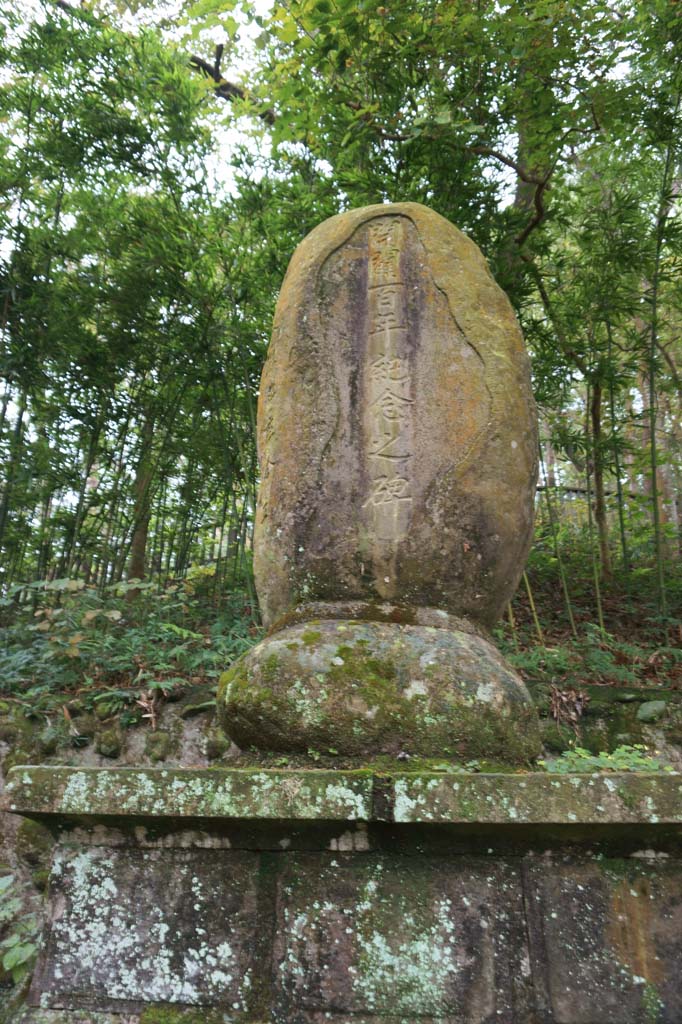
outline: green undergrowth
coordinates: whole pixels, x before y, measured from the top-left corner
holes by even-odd
[[[91,726],[88,716],[120,726],[152,724],[163,703],[189,699],[191,693],[205,689],[205,705],[211,704],[219,675],[262,636],[251,597],[253,585],[240,578],[216,605],[208,568],[192,570],[186,579],[163,586],[132,581],[109,587],[101,593],[77,579],[53,579],[15,588],[0,598],[0,719],[9,710],[40,720],[40,748],[47,756],[55,745],[87,745],[88,739],[72,715]],[[543,741],[556,753],[579,745],[593,754],[648,739],[636,719],[637,706],[623,703],[663,698],[670,704],[661,726],[672,743],[682,745],[682,716],[672,710],[682,689],[682,625],[678,617],[682,592],[675,565],[668,570],[668,614],[661,617],[656,608],[654,580],[643,550],[641,560],[627,575],[617,563],[613,578],[601,588],[605,628],[597,624],[593,577],[583,530],[562,528],[561,553],[575,624],[575,634],[569,623],[557,560],[540,522],[527,570],[537,617],[535,621],[523,582],[512,600],[512,617],[504,616],[494,631],[494,640],[528,685],[544,720]],[[265,757],[265,763],[344,766],[332,747],[289,758]],[[580,721],[554,722],[551,702],[576,703],[584,693],[589,698]],[[313,628],[302,639],[310,647],[319,639]]]
[[[216,682],[222,671],[260,638],[261,631],[255,620],[255,612],[242,589],[227,593],[217,607],[204,598],[199,581],[190,578],[163,587],[134,580],[107,588],[103,594],[75,579],[40,581],[12,592],[0,602],[0,698],[27,708],[31,714],[48,713],[73,698],[83,707],[120,715],[124,726],[145,717],[143,703],[178,698],[189,688]]]
[[[642,744],[620,746],[610,753],[602,751],[596,754],[578,746],[564,752],[558,758],[539,761],[537,765],[552,773],[621,772],[644,772],[673,771],[672,766],[663,764],[659,757],[652,756]]]
[[[4,975],[10,979],[13,985],[20,985],[33,969],[38,949],[39,922],[35,915],[26,913],[23,886],[14,875],[0,865],[0,981]]]
[[[537,506],[535,537],[526,568],[528,588],[523,580],[494,631],[496,643],[532,687],[554,686],[580,688],[594,684],[616,688],[631,686],[682,690],[682,561],[670,556],[665,567],[666,608],[662,610],[651,532],[645,526],[631,538],[627,565],[623,560],[615,533],[611,538],[612,572],[607,576],[600,572],[584,506],[574,500],[565,506],[573,511],[552,528],[542,502]],[[677,538],[671,534],[666,540],[671,552],[676,551]],[[583,522],[571,521],[573,515]]]
[[[682,688],[682,646],[620,639],[589,622],[579,627],[578,636],[545,637],[545,643],[539,643],[529,630],[518,631],[515,638],[508,630],[501,627],[495,630],[496,642],[509,661],[530,685],[555,685],[578,688],[590,685],[628,686]]]

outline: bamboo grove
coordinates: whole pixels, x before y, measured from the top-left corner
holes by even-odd
[[[589,579],[591,617],[606,631],[613,579],[632,597],[647,592],[662,620],[680,607],[682,529],[682,314],[680,189],[682,181],[682,7],[671,1],[411,0],[390,6],[346,0],[295,0],[265,9],[228,0],[136,5],[93,0],[80,6],[44,0],[22,16],[3,0],[0,277],[1,399],[0,587],[6,607],[16,607],[36,581],[79,580],[100,592],[122,580],[146,579],[160,588],[199,566],[210,567],[214,600],[231,587],[250,588],[249,556],[258,476],[255,437],[258,384],[277,292],[293,248],[314,223],[342,209],[371,202],[412,200],[427,203],[476,239],[515,306],[531,352],[542,437],[537,543],[528,574],[553,579],[565,627],[576,634],[575,573]]]

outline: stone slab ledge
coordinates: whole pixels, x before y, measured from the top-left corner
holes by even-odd
[[[55,816],[68,819],[99,818],[111,819],[158,818],[182,820],[301,821],[389,822],[399,824],[488,825],[682,825],[682,773],[511,774],[402,772],[386,775],[369,771],[122,768],[105,769],[34,766],[17,766],[10,772],[5,805],[9,811],[28,816]]]

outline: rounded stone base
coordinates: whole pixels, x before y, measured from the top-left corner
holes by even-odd
[[[525,764],[541,752],[537,714],[523,682],[488,639],[471,632],[427,626],[341,620],[316,620],[289,626],[263,640],[222,675],[218,695],[218,716],[225,733],[242,748],[255,747],[263,751],[328,753],[365,759],[382,754],[440,757],[460,761],[487,758],[510,764]]]

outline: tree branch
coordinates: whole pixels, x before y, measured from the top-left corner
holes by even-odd
[[[220,43],[216,48],[213,64],[194,54],[190,57],[188,63],[191,68],[198,71],[215,83],[214,93],[221,98],[230,101],[251,99],[246,90],[241,86],[224,79],[220,71],[220,64],[225,47]],[[74,6],[66,0],[53,0],[56,7],[72,16],[86,19],[91,23],[96,23],[96,19],[87,11]],[[275,123],[275,115],[273,109],[267,109],[258,113],[258,116],[270,125]]]
[[[542,178],[527,171],[517,162],[508,157],[503,153],[497,150],[487,146],[480,145],[464,147],[472,153],[491,156],[514,171],[523,182],[530,184],[534,184],[540,186],[544,189],[547,185],[548,177]]]
[[[521,247],[530,234],[542,221],[546,215],[546,211],[544,206],[543,195],[548,186],[550,171],[545,178],[537,183],[534,193],[533,198],[535,209],[535,213],[521,233],[515,239],[516,244]]]
[[[557,321],[554,315],[553,305],[539,269],[535,264],[531,256],[522,253],[521,258],[529,267],[539,292],[544,310],[548,320],[554,329],[555,335],[563,352],[572,360],[578,369],[585,377],[589,377],[589,369],[585,360],[569,342],[561,326]]]
[[[219,68],[223,47],[219,46],[216,50],[215,64],[211,64],[197,55],[192,55],[189,60],[189,66],[199,71],[206,77],[212,80],[216,86],[214,93],[221,98],[229,101],[250,99],[248,92],[242,87],[223,78]],[[260,118],[270,125],[275,124],[275,112],[269,108],[257,114]]]

